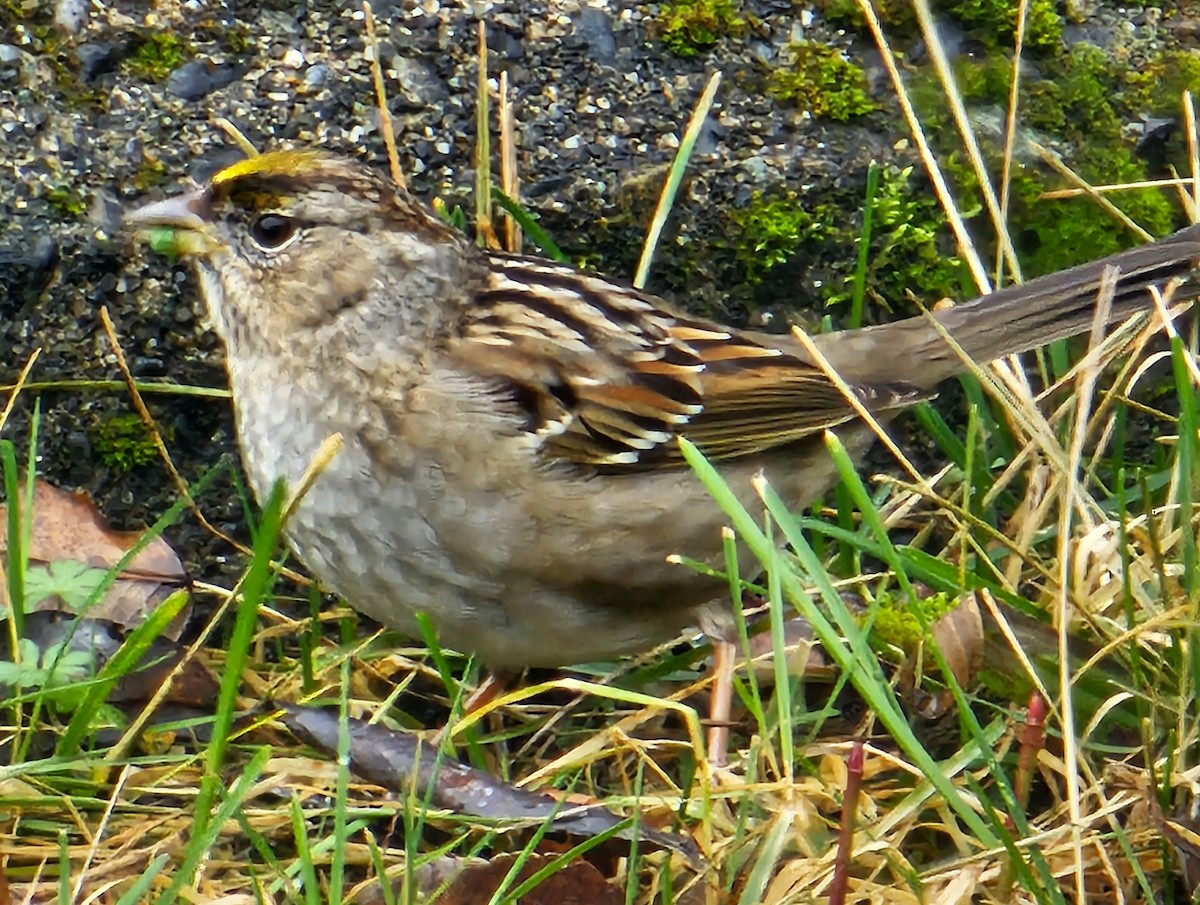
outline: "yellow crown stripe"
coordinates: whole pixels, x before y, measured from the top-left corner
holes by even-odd
[[[309,150],[286,150],[266,153],[240,161],[225,168],[212,177],[211,184],[215,186],[223,186],[246,177],[257,176],[297,176],[309,171],[317,160],[322,156],[320,152]]]

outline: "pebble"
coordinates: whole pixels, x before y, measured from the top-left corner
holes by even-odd
[[[312,65],[306,70],[301,88],[304,93],[314,93],[326,87],[332,78],[332,70],[327,63],[322,62]]]
[[[168,91],[177,97],[190,101],[200,100],[213,91],[226,87],[238,77],[238,70],[233,64],[225,63],[217,64],[208,59],[191,61],[180,66],[168,76],[166,86]]]
[[[121,55],[120,47],[114,43],[98,41],[82,44],[76,48],[75,53],[78,64],[78,74],[81,80],[88,83],[92,82],[101,75],[114,70],[119,62]]]
[[[59,0],[55,5],[54,21],[57,26],[72,35],[79,34],[87,26],[89,19],[89,5],[88,0]]]
[[[614,35],[612,18],[606,9],[587,6],[582,6],[573,22],[574,34],[584,42],[589,57],[603,63],[612,63],[616,56],[616,43]]]

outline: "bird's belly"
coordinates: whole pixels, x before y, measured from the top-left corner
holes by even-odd
[[[292,514],[285,531],[298,554],[324,585],[385,626],[417,636],[416,612],[426,612],[445,646],[478,655],[491,666],[566,665],[638,652],[670,638],[694,620],[696,608],[727,592],[720,583],[666,560],[674,552],[721,567],[723,515],[690,472],[659,472],[651,475],[569,478],[560,474],[488,474],[485,468],[452,474],[453,457],[434,446],[394,456],[382,470],[376,453],[362,444],[361,412],[328,406],[320,418],[291,409],[289,398],[282,396],[257,405],[239,399],[238,424],[246,468],[260,501],[280,476],[294,489],[327,436],[340,431],[346,442]],[[832,464],[816,470],[804,452],[766,465],[783,498],[806,503],[832,480]],[[750,480],[764,463],[741,462],[721,468],[737,495],[751,508],[760,508]],[[743,575],[755,572],[751,558],[744,556]]]
[[[390,475],[386,483],[377,479],[362,448],[350,439],[312,486],[290,517],[285,532],[295,552],[326,588],[383,625],[418,638],[417,611],[428,615],[443,646],[475,654],[492,667],[560,666],[635,653],[673,636],[692,621],[690,609],[721,589],[687,569],[666,563],[667,545],[643,563],[646,550],[629,551],[633,570],[615,562],[608,580],[557,580],[572,571],[571,555],[587,557],[587,550],[570,551],[549,539],[507,499],[486,495],[445,506],[416,489],[412,476]],[[288,434],[275,434],[275,444],[251,453],[252,438],[244,438],[246,468],[261,501],[278,475],[294,488],[325,437],[321,432],[306,432],[293,425]],[[578,571],[594,575],[596,567],[581,565]]]

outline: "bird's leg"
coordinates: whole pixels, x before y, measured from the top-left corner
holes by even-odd
[[[710,767],[723,767],[727,765],[730,719],[732,700],[732,680],[736,662],[737,648],[733,643],[719,638],[713,638],[712,688],[710,698],[707,739],[707,753]]]
[[[463,703],[463,715],[469,715],[492,701],[506,690],[513,677],[513,672],[506,670],[496,670],[488,672],[475,688],[467,696]]]
[[[462,713],[464,717],[487,705],[506,690],[513,677],[513,672],[506,670],[494,670],[488,672],[475,688],[465,698],[462,703]],[[449,731],[453,728],[453,723],[449,722],[434,735],[433,744],[435,748],[440,747]]]
[[[715,603],[702,608],[699,617],[700,628],[711,641],[713,648],[713,660],[706,746],[709,764],[713,767],[723,767],[727,764],[732,700],[732,682],[739,651],[737,627],[730,610],[724,603]]]

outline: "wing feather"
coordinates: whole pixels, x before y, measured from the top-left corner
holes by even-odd
[[[632,471],[683,466],[677,438],[684,435],[713,459],[731,459],[791,443],[855,418],[855,411],[839,389],[784,336],[778,345],[673,312],[656,299],[597,277],[538,260],[496,254],[490,284],[479,292],[458,326],[449,350],[460,366],[511,387],[511,398],[524,414],[528,431],[539,439],[543,457],[611,471]],[[906,405],[925,395],[910,385],[853,387],[867,408],[880,411]]]

